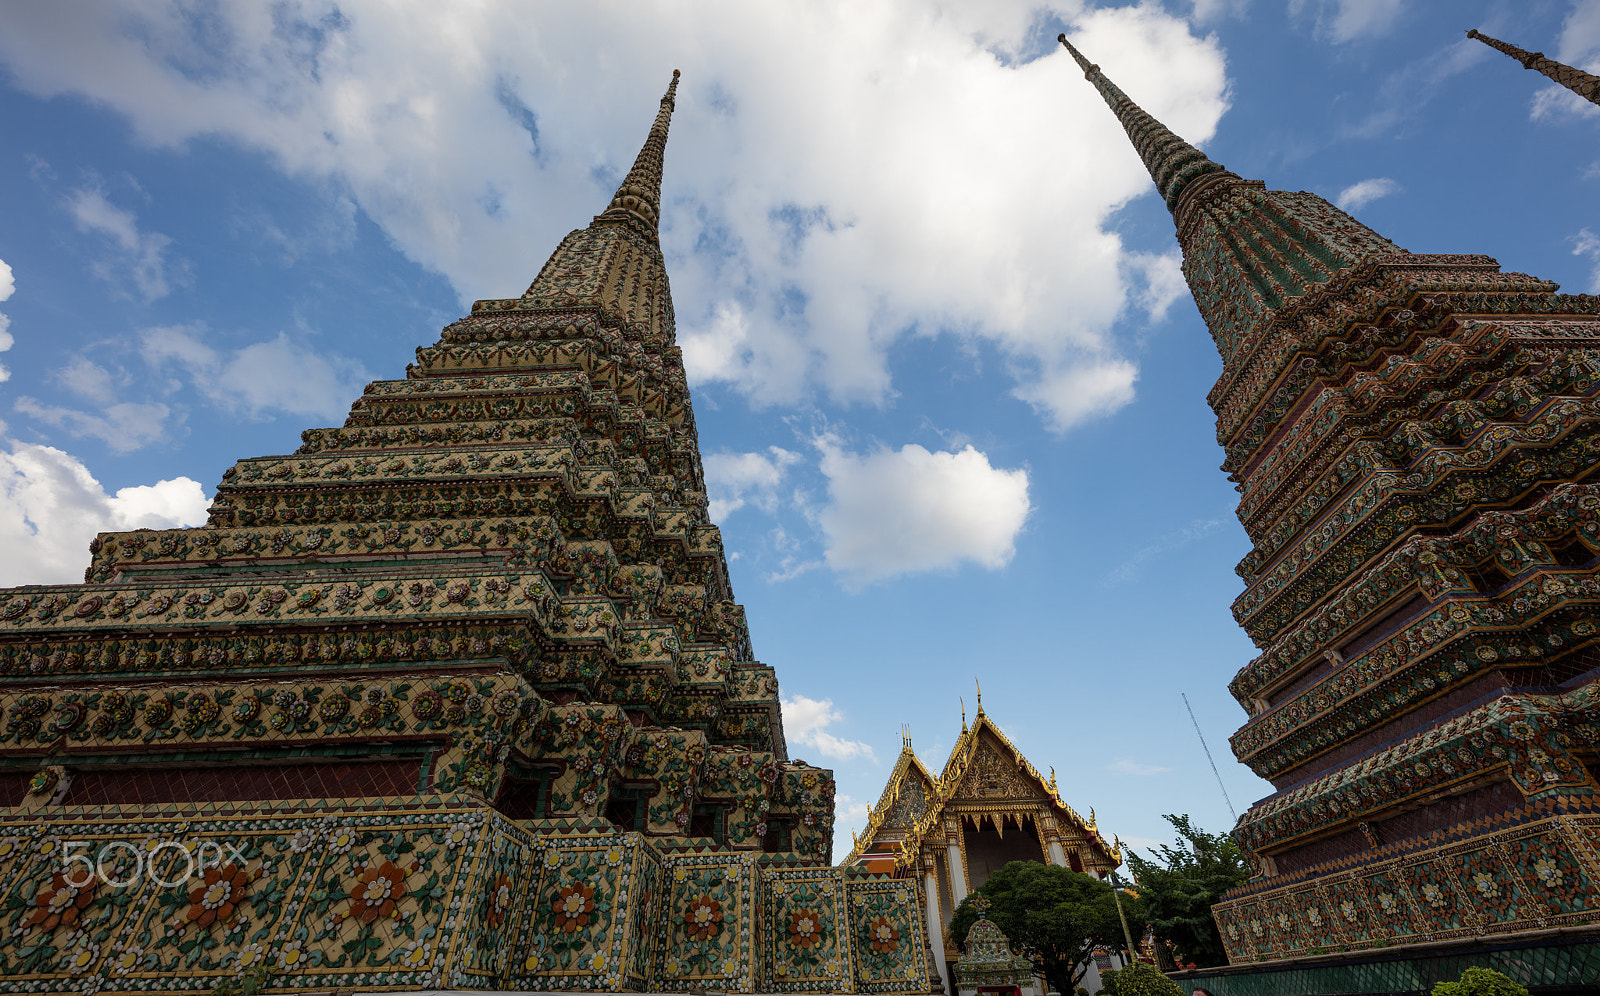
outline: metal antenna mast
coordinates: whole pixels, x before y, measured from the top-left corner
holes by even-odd
[[[1224,785],[1194,714],[1190,704],[1185,693],[1180,692],[1203,749],[1210,764],[1231,814],[1237,824],[1238,816]]]

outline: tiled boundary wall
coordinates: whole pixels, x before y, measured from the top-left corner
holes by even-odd
[[[1571,933],[1553,931],[1540,938],[1520,938],[1518,943],[1458,945],[1426,951],[1399,952],[1382,955],[1370,953],[1312,964],[1216,969],[1173,976],[1187,994],[1201,988],[1214,996],[1351,996],[1371,994],[1429,994],[1436,982],[1457,980],[1466,968],[1476,966],[1497,969],[1537,994],[1600,992],[1600,932]]]
[[[81,808],[0,820],[0,992],[196,993],[255,966],[268,966],[271,990],[416,989],[907,993],[927,990],[924,929],[917,894],[905,881],[760,860],[751,852],[661,852],[635,832],[512,823],[466,796],[415,796],[272,807],[259,804]],[[86,864],[104,855],[97,873]]]

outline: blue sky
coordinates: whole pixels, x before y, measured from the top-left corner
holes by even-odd
[[[1600,0],[1173,0],[1121,7],[1076,3],[674,4],[164,3],[0,6],[0,456],[0,584],[76,578],[96,529],[198,522],[220,473],[239,457],[292,451],[303,428],[338,423],[366,380],[402,376],[409,357],[478,297],[520,294],[562,234],[599,212],[639,146],[673,67],[684,71],[667,161],[663,237],[714,501],[758,657],[779,669],[792,753],[839,773],[841,855],[892,766],[903,723],[929,766],[940,768],[981,678],[986,708],[1041,770],[1054,766],[1065,799],[1129,842],[1168,838],[1161,813],[1188,813],[1209,829],[1233,822],[1181,703],[1186,691],[1239,810],[1268,788],[1230,757],[1225,741],[1245,718],[1224,687],[1255,650],[1230,619],[1245,542],[1204,398],[1221,366],[1178,274],[1171,222],[1108,111],[1052,39],[1063,29],[1145,108],[1240,174],[1325,195],[1412,251],[1482,252],[1577,291],[1600,290],[1600,113],[1463,35],[1469,26],[1593,69],[1600,63]]]

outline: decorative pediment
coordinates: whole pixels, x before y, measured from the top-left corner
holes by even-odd
[[[1001,752],[991,740],[983,737],[953,798],[963,799],[991,799],[1024,800],[1043,798],[1035,785],[1019,771],[1015,763]]]
[[[929,809],[929,791],[931,784],[925,782],[925,778],[913,776],[902,779],[897,795],[886,814],[883,825],[885,829],[910,829],[918,826],[926,819]]]

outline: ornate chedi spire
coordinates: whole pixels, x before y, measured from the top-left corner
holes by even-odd
[[[1266,191],[1262,182],[1247,180],[1215,163],[1144,111],[1062,36],[1058,36],[1124,126],[1175,219],[1180,241],[1185,247],[1185,273],[1225,361],[1231,358],[1270,313],[1332,279],[1335,272],[1404,251],[1319,197],[1305,192]]]
[[[1555,907],[1520,885],[1521,868],[1574,868],[1587,859],[1569,835],[1600,811],[1591,758],[1600,730],[1600,484],[1589,483],[1600,470],[1600,298],[1558,294],[1555,283],[1501,270],[1492,257],[1408,253],[1314,194],[1271,190],[1224,170],[1159,124],[1067,45],[1126,129],[1174,215],[1186,278],[1225,363],[1210,397],[1227,470],[1241,492],[1238,516],[1254,546],[1237,568],[1247,585],[1232,609],[1261,652],[1229,684],[1250,719],[1231,739],[1235,755],[1279,790],[1244,813],[1233,834],[1252,856],[1258,877],[1214,908],[1231,960],[1246,961],[1600,922],[1595,904]],[[1498,855],[1537,839],[1539,853],[1504,861]],[[1491,896],[1493,919],[1459,919]],[[1476,870],[1469,893],[1458,890],[1462,862]],[[1581,888],[1593,897],[1600,883],[1586,877]]]
[[[288,991],[353,986],[682,991],[694,984],[757,992],[838,964],[825,989],[924,992],[927,974],[922,944],[898,943],[846,958],[850,936],[920,937],[922,913],[902,882],[849,879],[831,867],[833,774],[787,757],[775,673],[754,659],[742,609],[734,600],[719,532],[708,520],[698,444],[656,228],[671,88],[635,166],[605,212],[564,239],[523,297],[479,301],[396,379],[369,383],[342,426],[306,430],[297,453],[244,459],[225,472],[204,527],[101,534],[83,584],[0,588],[0,835],[9,841],[71,840],[73,848],[200,847],[199,880],[167,865],[101,859],[115,889],[32,846],[0,846],[0,877],[27,891],[0,923],[0,981],[60,988],[94,977],[102,992],[204,990],[275,953],[273,985]],[[784,875],[827,894],[804,945],[791,944]],[[103,933],[67,960],[41,961],[27,951],[56,951],[87,924]],[[166,925],[151,938],[143,912],[160,909]],[[770,853],[786,871],[760,871],[755,859]]]
[[[1468,37],[1476,39],[1490,47],[1498,50],[1521,63],[1525,68],[1539,72],[1555,82],[1588,100],[1600,104],[1600,77],[1591,74],[1548,58],[1541,52],[1528,52],[1510,44],[1491,37],[1472,29],[1467,32]]]
[[[675,95],[680,73],[674,69],[671,83],[661,100],[658,114],[632,168],[616,192],[601,218],[633,218],[655,230],[659,228],[660,196],[665,148],[671,116],[675,106]]]

